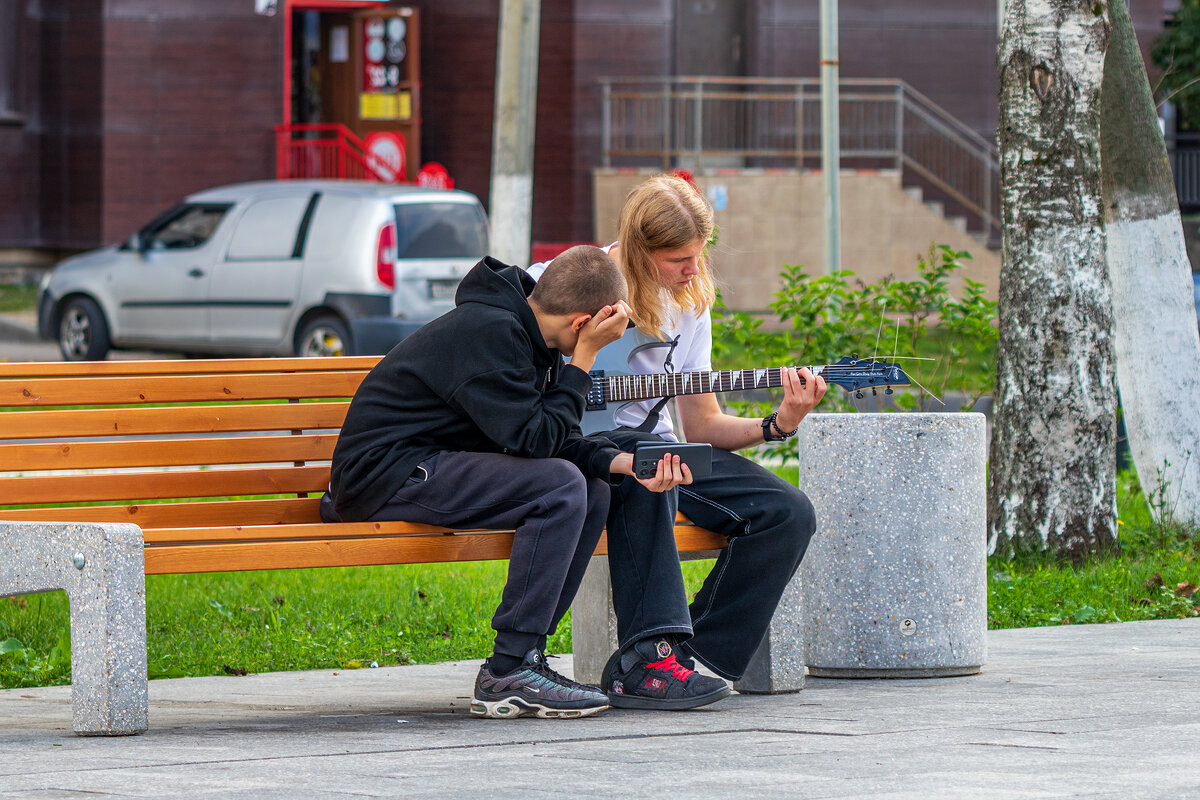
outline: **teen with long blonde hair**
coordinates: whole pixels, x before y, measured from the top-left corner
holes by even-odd
[[[614,707],[685,709],[717,701],[730,692],[726,682],[693,671],[696,660],[728,681],[741,678],[763,637],[782,593],[800,563],[816,525],[812,504],[800,490],[733,451],[794,436],[803,418],[821,401],[826,381],[808,371],[782,368],[783,400],[777,410],[763,419],[748,419],[724,413],[714,394],[681,395],[675,399],[680,431],[688,442],[707,442],[714,446],[711,475],[689,479],[670,491],[655,494],[626,479],[613,488],[607,527],[609,561],[620,646],[606,665],[601,683]],[[628,284],[631,315],[640,343],[628,360],[632,373],[711,372],[712,325],[710,311],[716,292],[706,250],[714,229],[712,208],[696,187],[680,177],[663,175],[644,181],[628,195],[621,212],[618,240],[606,250],[620,266]],[[678,510],[698,525],[729,537],[729,542],[689,607],[674,536],[674,521]],[[679,441],[673,419],[662,404],[646,401],[625,406],[615,415],[617,429],[602,434],[626,451],[641,441]],[[545,266],[536,264],[530,270],[536,277]]]

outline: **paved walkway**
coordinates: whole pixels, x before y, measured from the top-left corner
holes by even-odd
[[[113,739],[78,739],[71,731],[68,687],[0,691],[0,798],[144,797],[205,798],[521,797],[846,798],[1200,798],[1200,619],[1185,620],[995,631],[989,635],[989,659],[983,674],[963,678],[861,681],[811,679],[799,694],[771,696],[736,695],[709,708],[688,712],[608,711],[588,720],[477,720],[466,712],[477,663],[155,681],[151,683],[151,730],[142,736]],[[569,673],[569,656],[555,665]]]

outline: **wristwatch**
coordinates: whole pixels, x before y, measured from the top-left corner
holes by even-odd
[[[798,427],[789,432],[785,432],[780,429],[777,424],[777,412],[772,412],[764,418],[761,424],[763,429],[764,442],[774,442],[787,440],[797,435]]]

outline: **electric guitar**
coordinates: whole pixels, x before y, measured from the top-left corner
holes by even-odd
[[[591,385],[586,397],[585,433],[613,428],[611,412],[605,413],[609,403],[624,403],[683,395],[775,388],[782,386],[782,368],[772,368],[653,374],[611,374],[602,368],[590,371]],[[869,358],[862,359],[844,357],[833,364],[806,367],[815,375],[820,375],[830,384],[837,384],[848,392],[854,391],[860,397],[863,388],[887,387],[884,392],[892,394],[891,386],[911,384],[910,379],[898,365]]]

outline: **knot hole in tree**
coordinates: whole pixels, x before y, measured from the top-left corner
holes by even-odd
[[[1055,81],[1053,72],[1043,63],[1034,67],[1031,74],[1031,87],[1040,100],[1045,100],[1051,89]]]

